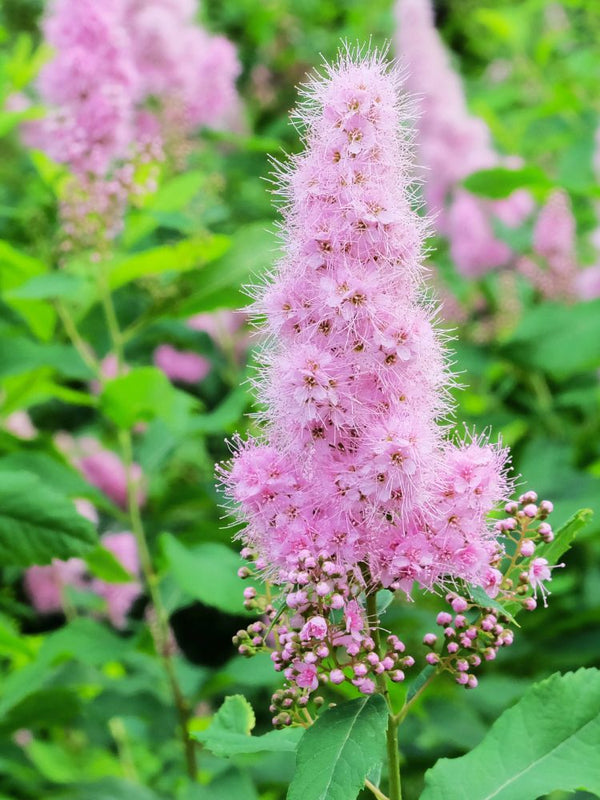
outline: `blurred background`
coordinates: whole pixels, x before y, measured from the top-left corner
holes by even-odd
[[[555,529],[582,507],[596,511],[552,577],[550,606],[522,619],[513,644],[482,672],[479,690],[467,693],[442,677],[400,729],[406,799],[419,797],[425,770],[440,757],[461,755],[477,744],[500,713],[539,678],[600,662],[600,91],[600,5],[594,0],[438,0],[434,25],[427,0],[261,0],[123,1],[106,3],[106,14],[125,13],[116,36],[110,17],[69,13],[68,1],[3,0],[0,17],[0,469],[7,511],[0,519],[0,798],[83,800],[249,800],[283,799],[294,767],[293,753],[262,753],[222,759],[197,747],[197,781],[186,775],[169,670],[175,674],[186,724],[192,732],[205,730],[226,695],[244,694],[255,708],[257,734],[270,730],[269,697],[280,682],[265,653],[247,661],[237,655],[230,638],[249,622],[236,572],[241,563],[214,484],[214,462],[227,457],[226,436],[254,429],[252,395],[247,380],[256,343],[245,315],[232,312],[248,302],[243,286],[259,281],[277,259],[276,208],[269,190],[270,159],[301,150],[299,135],[288,119],[306,74],[337,53],[341,39],[384,47],[403,64],[422,117],[413,122],[421,212],[432,214],[427,260],[431,290],[441,300],[440,325],[449,330],[461,389],[455,392],[457,421],[509,444],[520,483],[555,504]],[[74,504],[100,535],[101,547],[67,545],[69,526],[57,552],[20,553],[19,503],[39,504],[26,524],[40,524],[44,507]],[[436,597],[417,603],[393,602],[384,621],[415,653],[439,603]],[[140,554],[130,507],[133,493],[141,510],[149,552]],[[127,373],[115,390],[102,391],[95,369],[105,378]],[[111,291],[116,333],[107,322],[103,280]],[[161,623],[147,587],[149,574],[166,616]],[[106,105],[85,106],[99,86]]]

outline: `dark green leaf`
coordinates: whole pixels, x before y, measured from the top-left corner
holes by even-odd
[[[368,774],[382,760],[385,743],[385,734],[387,723],[387,706],[381,694],[344,703],[325,711],[303,736],[297,750],[296,770],[287,796],[288,800],[353,800],[358,794]]]
[[[510,339],[505,346],[508,355],[518,363],[538,368],[558,378],[563,378],[600,367],[600,299],[589,302],[570,305],[560,305],[552,303],[545,303],[529,310]]]
[[[570,548],[578,532],[592,520],[593,513],[591,509],[582,509],[569,518],[569,519],[559,530],[555,532],[553,541],[537,548],[536,555],[546,558],[551,565],[557,564],[562,555]]]
[[[0,475],[0,559],[3,564],[13,564],[21,566],[50,563],[53,558],[66,559],[87,554],[97,542],[97,534],[94,526],[77,512],[72,502],[42,483],[35,475],[25,472],[8,473],[3,471]]]

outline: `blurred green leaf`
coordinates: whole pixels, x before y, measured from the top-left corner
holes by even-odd
[[[541,369],[558,378],[563,378],[600,366],[600,299],[589,302],[572,305],[561,305],[554,303],[546,303],[529,310],[504,348],[507,354],[518,363]]]
[[[515,800],[519,798],[535,798],[557,789],[568,791],[583,788],[600,793],[600,760],[595,757],[600,740],[600,670],[582,669],[575,673],[556,674],[531,688],[516,705],[504,712],[481,743],[467,755],[454,760],[442,759],[426,773],[426,786],[420,800],[453,800],[461,796],[474,800]]]
[[[265,275],[272,265],[277,251],[277,243],[272,222],[268,220],[241,226],[231,238],[232,246],[224,256],[201,270],[195,275],[186,299],[176,307],[177,316],[187,316],[220,308],[237,308],[247,305],[248,297],[242,290],[243,285],[255,281],[260,281],[261,276]]]
[[[91,573],[96,577],[109,583],[129,583],[136,579],[125,569],[112,552],[100,545],[85,555],[85,561]]]
[[[326,710],[305,733],[298,746],[295,773],[288,792],[288,800],[306,800],[313,797],[322,800],[352,800],[356,798],[369,772],[379,764],[383,757],[388,714],[386,704],[381,694],[346,702]]]
[[[243,564],[239,555],[225,545],[214,542],[202,543],[190,549],[180,543],[171,534],[162,534],[161,544],[174,579],[181,588],[192,597],[207,605],[212,606],[231,614],[248,614],[243,605],[243,584],[236,573]]]
[[[533,188],[546,190],[551,188],[552,184],[540,168],[533,166],[528,166],[518,169],[513,169],[498,167],[478,171],[468,176],[463,182],[466,189],[476,195],[492,199],[501,199],[507,197],[517,189],[526,188]]]
[[[221,256],[231,246],[229,237],[222,235],[214,234],[184,240],[172,245],[163,245],[119,260],[113,263],[110,268],[109,278],[110,288],[114,290],[134,280],[167,272],[183,272],[200,268]]]
[[[28,300],[37,300],[69,297],[79,297],[89,284],[83,278],[63,272],[56,271],[41,275],[37,275],[8,293],[9,298]]]
[[[7,473],[3,471],[0,475],[0,556],[2,563],[23,566],[34,564],[48,564],[54,558],[65,559],[86,554],[96,544],[97,534],[94,526],[77,512],[72,502],[42,483],[34,474],[24,472]]]
[[[106,383],[100,398],[102,412],[120,428],[130,428],[139,422],[160,418],[171,428],[178,429],[185,421],[186,417],[198,403],[192,396],[175,388],[163,372],[156,367],[139,367],[126,374]]]

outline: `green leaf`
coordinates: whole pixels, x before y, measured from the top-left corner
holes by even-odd
[[[495,610],[507,618],[510,622],[520,628],[520,626],[510,611],[495,599],[490,597],[481,586],[469,585],[469,592],[474,602],[482,608],[489,608]]]
[[[175,582],[187,593],[196,600],[231,614],[248,614],[243,605],[243,582],[237,577],[237,571],[243,564],[239,555],[223,544],[211,542],[202,543],[189,550],[170,534],[164,534],[161,538],[161,543]]]
[[[53,308],[46,303],[24,299],[12,298],[9,293],[21,286],[36,276],[40,276],[47,272],[48,268],[44,262],[21,252],[5,241],[0,241],[0,290],[6,302],[13,308],[22,315],[34,335],[41,339],[46,340],[50,338],[54,330],[56,314]]]
[[[4,472],[24,471],[35,475],[44,483],[49,486],[59,486],[62,494],[66,495],[71,498],[87,498],[111,513],[114,511],[114,506],[102,492],[90,484],[77,472],[70,466],[46,453],[35,450],[20,450],[0,458],[0,473]],[[2,480],[2,475],[0,474],[0,485]]]
[[[15,337],[4,342],[2,358],[0,365],[0,376],[18,375],[40,367],[49,367],[65,377],[80,380],[90,380],[94,375],[92,371],[83,361],[75,349],[69,345],[65,345],[53,343],[44,344],[24,337]]]
[[[498,167],[478,171],[468,176],[463,182],[466,189],[474,194],[493,199],[499,199],[507,197],[516,190],[522,188],[533,188],[546,190],[551,188],[552,184],[542,170],[533,166],[529,166],[518,169],[513,169]]]
[[[302,728],[275,730],[260,736],[252,736],[251,732],[255,726],[255,717],[252,707],[242,695],[234,695],[226,698],[223,704],[216,714],[207,730],[192,733],[192,738],[200,742],[215,755],[228,758],[235,755],[263,752],[294,752],[303,732]]]
[[[0,559],[2,563],[23,566],[50,563],[53,558],[63,559],[83,555],[93,548],[97,541],[97,534],[94,526],[77,512],[72,502],[43,484],[35,475],[26,472],[0,473]]]
[[[537,548],[536,554],[547,559],[550,565],[557,564],[562,555],[569,550],[578,532],[592,519],[593,513],[591,509],[582,509],[573,515],[567,521],[559,530],[555,532],[553,541]]]
[[[565,378],[600,366],[600,299],[594,301],[566,306],[553,303],[545,303],[529,310],[505,346],[506,354],[517,363],[539,368],[558,378]]]
[[[221,256],[230,247],[230,240],[227,236],[215,234],[210,236],[196,237],[184,240],[172,245],[163,245],[117,261],[111,266],[109,280],[111,289],[116,289],[139,278],[171,272],[183,272],[199,268]]]
[[[126,570],[111,551],[100,545],[99,545],[85,556],[86,563],[91,573],[98,578],[109,583],[129,583],[136,579]]]
[[[121,660],[129,650],[128,642],[103,624],[92,619],[81,617],[74,620],[67,625],[49,635],[42,646],[38,659],[48,665],[58,658],[71,657],[85,664],[93,666],[100,666],[108,662]]]
[[[385,734],[387,723],[387,706],[381,694],[344,703],[326,710],[306,732],[302,738],[297,751],[296,769],[286,800],[353,800],[363,786],[368,773],[381,761],[385,744]]]
[[[258,800],[258,795],[251,778],[247,773],[237,769],[231,769],[213,779],[208,785],[190,784],[177,795],[177,800]]]
[[[411,684],[407,693],[406,701],[409,702],[418,694],[427,682],[437,671],[437,667],[433,665],[426,665],[419,673],[415,679]]]
[[[99,781],[84,783],[70,787],[66,792],[53,796],[58,800],[163,800],[162,796],[157,795],[151,790],[139,784],[113,777],[106,777]]]
[[[79,277],[60,271],[56,271],[36,276],[8,293],[9,298],[32,300],[37,300],[57,298],[77,298],[88,286],[88,282]]]
[[[465,756],[455,759],[442,759],[426,773],[426,785],[420,800],[454,800],[458,797],[467,797],[471,800],[516,800],[539,797],[555,790],[570,791],[583,788],[600,794],[600,760],[597,756],[600,743],[600,670],[582,669],[574,673],[556,674],[531,688],[516,705],[504,712],[478,746]]]
[[[248,298],[241,288],[242,285],[252,281],[265,272],[272,264],[276,253],[277,245],[271,221],[264,221],[240,227],[232,238],[232,245],[222,258],[205,267],[194,276],[188,298],[176,307],[177,316],[187,316],[220,308],[237,308],[247,304]]]
[[[102,412],[120,428],[130,428],[138,422],[161,418],[172,428],[178,429],[186,416],[197,403],[192,396],[176,389],[160,369],[153,367],[141,367],[132,370],[127,374],[108,382],[100,398]]]

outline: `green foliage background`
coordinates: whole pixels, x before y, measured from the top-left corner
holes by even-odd
[[[245,622],[236,550],[222,521],[213,480],[213,463],[227,454],[223,437],[252,426],[247,363],[184,323],[191,314],[243,305],[242,286],[269,269],[277,253],[271,231],[276,215],[264,178],[269,172],[268,156],[298,150],[298,137],[286,118],[305,73],[336,52],[341,37],[382,45],[394,35],[390,0],[262,0],[206,0],[200,19],[236,42],[244,68],[239,87],[246,109],[244,134],[202,133],[185,174],[164,176],[157,193],[131,212],[108,275],[132,373],[112,383],[100,397],[86,391],[92,374],[59,325],[61,303],[71,308],[83,336],[100,358],[111,348],[89,262],[71,263],[66,274],[56,271],[57,201],[62,176],[50,162],[23,147],[17,131],[21,116],[0,110],[0,420],[26,408],[40,434],[27,443],[0,429],[0,528],[0,799],[127,800],[277,800],[284,797],[294,769],[294,742],[273,738],[239,751],[210,748],[210,722],[226,696],[244,694],[232,735],[256,738],[269,733],[268,697],[279,680],[265,655],[246,662],[235,654],[230,637]],[[484,336],[484,321],[472,314],[455,332],[456,367],[466,388],[456,393],[458,419],[481,431],[489,426],[512,447],[515,467],[526,485],[555,503],[555,528],[582,506],[597,512],[566,556],[567,568],[554,573],[549,608],[521,618],[514,645],[483,671],[479,690],[469,693],[442,679],[436,683],[400,728],[405,798],[412,800],[422,793],[425,772],[438,758],[460,756],[479,744],[502,711],[516,703],[533,683],[552,674],[597,665],[600,659],[600,301],[567,305],[542,303],[524,283],[520,288],[523,312]],[[541,202],[554,185],[568,190],[576,213],[580,264],[593,263],[589,234],[596,226],[600,191],[592,168],[593,136],[599,121],[600,5],[592,0],[486,0],[448,0],[438,5],[442,32],[466,81],[470,108],[488,122],[499,150],[520,155],[539,177],[531,189]],[[199,784],[185,778],[172,700],[144,618],[144,602],[137,603],[127,633],[117,633],[97,618],[80,595],[69,598],[79,613],[72,619],[38,617],[22,589],[23,565],[83,554],[95,573],[118,581],[118,567],[99,558],[93,534],[66,502],[76,496],[91,499],[101,512],[100,531],[128,524],[122,512],[71,468],[52,441],[55,431],[97,436],[107,447],[118,449],[119,428],[145,425],[134,439],[134,457],[148,477],[148,501],[144,517],[162,595],[179,648],[175,661],[178,679],[195,712],[191,725],[199,743]],[[43,2],[5,0],[0,11],[0,103],[29,84],[43,59],[38,28]],[[165,341],[210,358],[210,375],[193,389],[172,386],[151,364],[153,348]],[[432,241],[431,267],[467,306],[483,296],[491,310],[501,307],[502,284],[495,275],[470,283],[456,275],[443,241]],[[416,651],[437,609],[437,597],[416,605],[394,600],[384,619]],[[54,534],[50,544],[30,549],[21,527],[23,513],[28,524]],[[522,232],[519,249],[530,250],[530,232]],[[554,800],[592,794],[548,794]]]

